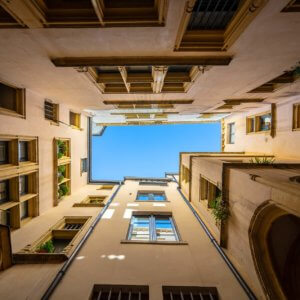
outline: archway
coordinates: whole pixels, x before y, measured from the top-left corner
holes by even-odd
[[[290,213],[269,201],[258,207],[251,221],[249,232],[250,244],[253,258],[256,269],[263,288],[265,292],[267,299],[300,299],[300,217]]]

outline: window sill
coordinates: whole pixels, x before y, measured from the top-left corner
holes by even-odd
[[[293,128],[292,131],[300,131],[300,128]]]
[[[121,244],[143,244],[160,245],[188,245],[188,243],[184,241],[168,241],[170,242],[164,241],[147,241],[129,240],[121,240]]]
[[[261,131],[251,132],[247,132],[246,135],[259,134],[264,134],[262,133],[270,134],[271,132],[271,130],[267,130],[265,131]]]
[[[20,114],[15,111],[3,108],[0,108],[0,114],[6,115],[14,117],[21,118],[25,119],[25,115]]]

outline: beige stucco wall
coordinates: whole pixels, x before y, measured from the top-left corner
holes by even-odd
[[[227,170],[228,182],[230,216],[227,223],[227,229],[228,235],[226,252],[231,260],[256,294],[260,299],[264,299],[263,292],[254,265],[251,253],[249,238],[249,233],[250,221],[259,205],[266,201],[272,200],[288,210],[300,213],[300,198],[281,192],[274,188],[251,180],[249,175],[254,174],[269,179],[274,183],[278,182],[286,186],[293,185],[287,178],[294,175],[296,171],[281,170],[263,169],[247,169],[241,170],[232,168]]]
[[[18,118],[4,115],[0,115],[0,134],[39,136],[39,190],[40,214],[53,206],[53,137],[71,138],[71,154],[72,158],[71,169],[71,182],[72,192],[74,192],[87,183],[87,173],[80,175],[80,158],[87,158],[87,117],[81,114],[81,125],[83,131],[73,129],[63,124],[57,125],[52,125],[44,117],[44,100],[45,98],[29,89],[26,89],[26,119]],[[63,103],[63,99],[52,99],[55,103],[59,103],[59,119],[69,125],[69,111],[73,107],[68,107]],[[81,112],[75,109],[74,112]]]
[[[64,198],[57,207],[49,209],[48,211],[37,217],[19,229],[12,232],[12,247],[14,254],[29,244],[33,243],[38,239],[54,225],[65,216],[87,216],[91,217],[88,222],[74,242],[75,246],[79,241],[102,208],[72,207],[75,202],[80,202],[88,195],[111,195],[117,187],[112,190],[98,190],[99,185],[86,185],[75,192],[70,196]],[[0,272],[0,299],[13,300],[20,299],[40,299],[43,293],[47,288],[57,272],[61,269],[62,264],[26,264],[24,265],[16,265],[4,271]]]
[[[294,103],[299,103],[299,99],[297,100],[293,100],[281,102],[277,105],[276,137],[272,138],[268,133],[258,133],[246,134],[246,117],[249,116],[270,110],[270,105],[263,108],[253,109],[246,113],[234,114],[226,118],[225,119],[225,133],[226,137],[225,144],[225,151],[262,152],[268,154],[272,154],[279,157],[293,159],[300,159],[300,131],[293,131],[292,128],[293,106]],[[227,123],[235,122],[236,133],[235,136],[235,144],[227,144]]]
[[[243,299],[247,298],[235,279],[203,231],[190,210],[185,204],[179,194],[175,183],[170,183],[168,187],[148,186],[140,186],[134,181],[126,181],[125,185],[121,188],[110,208],[113,214],[111,218],[102,219],[92,235],[79,254],[80,258],[74,261],[66,276],[53,295],[53,299],[87,299],[91,292],[93,284],[145,284],[150,286],[150,300],[162,300],[161,285],[180,285],[217,286],[221,299]],[[188,245],[121,244],[121,240],[125,240],[130,220],[124,213],[132,209],[142,211],[166,211],[172,213],[182,238]],[[142,190],[165,190],[169,201],[164,207],[156,206],[152,203],[135,203],[137,189]],[[133,204],[139,204],[139,206],[129,206]]]

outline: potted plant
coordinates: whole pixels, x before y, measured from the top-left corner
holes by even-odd
[[[58,191],[59,197],[60,198],[68,194],[69,192],[69,187],[65,184],[61,184]]]
[[[59,183],[62,182],[65,177],[65,174],[66,168],[63,164],[62,166],[58,166],[58,181]]]
[[[221,224],[225,222],[228,218],[230,216],[230,212],[229,211],[228,206],[222,199],[222,195],[216,197],[214,201],[212,201],[211,206],[212,210],[212,214],[215,219],[217,224]]]
[[[44,243],[38,248],[36,252],[41,253],[53,253],[55,249],[55,247],[54,247],[52,239],[49,240]]]
[[[57,143],[57,154],[59,159],[63,157],[64,156],[66,156],[67,150],[66,142],[65,144],[62,140],[58,140]]]

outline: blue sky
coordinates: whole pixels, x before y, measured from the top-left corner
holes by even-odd
[[[164,172],[178,172],[179,152],[210,151],[220,151],[220,123],[210,123],[208,124],[193,124],[159,125],[135,126],[113,126],[107,127],[104,133],[101,137],[92,137],[92,180],[122,180],[124,176],[153,177],[164,177]]]

